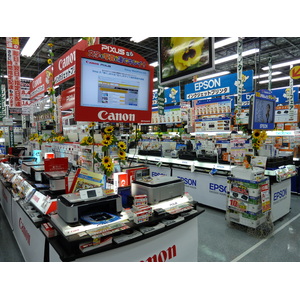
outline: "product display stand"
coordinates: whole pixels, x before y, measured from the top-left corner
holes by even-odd
[[[231,223],[239,224],[245,226],[249,229],[248,231],[260,236],[267,236],[271,231],[274,225],[270,221],[271,204],[270,195],[270,186],[268,177],[257,181],[248,180],[232,177],[228,177],[227,209],[226,212],[226,220]]]

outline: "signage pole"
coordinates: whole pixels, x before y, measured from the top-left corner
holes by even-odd
[[[294,118],[294,104],[293,87],[293,79],[291,76],[289,81],[290,91],[288,95],[289,109],[289,120],[293,120]],[[291,64],[290,68],[292,69],[293,67]]]
[[[242,38],[239,37],[238,39],[237,46],[237,53],[238,57],[237,60],[237,98],[236,117],[237,123],[239,123],[239,121],[241,113],[242,100],[243,82],[243,77],[242,79],[243,73],[243,59],[242,55],[243,49],[243,43]]]
[[[269,69],[268,78],[268,90],[271,91],[271,87],[272,75],[272,60],[270,56],[269,58],[268,65]]]

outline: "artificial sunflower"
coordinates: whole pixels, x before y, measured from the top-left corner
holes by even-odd
[[[118,147],[123,150],[126,150],[127,146],[126,145],[123,141],[121,141],[118,143]]]
[[[104,156],[102,160],[102,163],[105,168],[107,165],[111,165],[112,163],[112,159],[108,156]]]
[[[120,160],[125,160],[126,158],[126,152],[122,150],[119,150],[118,152],[118,156]]]
[[[53,61],[51,61],[53,60],[49,58],[47,61],[49,65],[51,65]]]
[[[96,123],[95,122],[91,122],[88,126],[88,128],[91,128],[96,126]]]
[[[103,137],[103,141],[107,141],[105,142],[109,145],[113,144],[112,143],[113,139],[112,135],[108,134],[105,134]]]
[[[261,131],[257,129],[255,130],[254,130],[252,134],[252,138],[256,138],[256,139],[260,138],[261,132]]]
[[[114,131],[114,127],[112,126],[107,126],[104,130],[105,133],[110,134]]]

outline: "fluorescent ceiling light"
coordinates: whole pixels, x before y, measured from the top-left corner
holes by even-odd
[[[21,81],[23,78],[23,80],[27,80],[31,81],[34,79],[32,78],[24,77],[20,77]],[[4,78],[8,78],[8,75],[4,75],[0,76],[0,77]]]
[[[283,63],[276,64],[271,66],[272,69],[278,68],[286,66],[289,66],[300,63],[300,59],[297,60],[291,61],[290,61]],[[269,66],[265,66],[267,67],[263,67],[262,70],[268,70],[269,68]]]
[[[264,73],[266,74],[261,74],[253,77],[253,79],[257,79],[267,77],[269,76],[269,73]],[[272,76],[278,75],[283,73],[279,71],[275,72],[272,72]]]
[[[272,82],[286,80],[290,79],[290,76],[283,76],[285,77],[281,77],[273,79],[272,78]],[[259,82],[260,84],[269,82],[269,80],[264,80]]]
[[[206,79],[220,76],[225,75],[231,73],[228,71],[222,71],[224,72],[214,73],[216,74],[211,74],[206,76],[200,77],[197,78],[197,82],[198,81]]]
[[[229,56],[216,60],[215,59],[215,64],[218,64],[223,63],[228,61],[233,60],[238,58],[238,55],[236,54]],[[248,56],[256,53],[259,52],[259,49],[255,48],[253,49],[251,49],[243,52],[242,54],[243,58],[244,56]]]
[[[136,43],[138,43],[148,38],[149,37],[131,37],[130,41],[132,41]]]
[[[272,88],[272,90],[282,89],[286,89],[291,87],[289,86],[283,86],[285,87]],[[293,87],[300,87],[300,83],[299,85],[293,85]],[[300,94],[300,91],[299,92]]]
[[[157,67],[158,65],[158,61],[151,63],[150,66]]]
[[[25,56],[29,56],[29,57],[33,55],[36,50],[43,41],[44,39],[44,37],[31,37],[29,39],[21,52],[21,55]]]
[[[232,38],[228,38],[215,43],[214,44],[214,48],[216,49],[224,46],[227,45],[234,43],[238,41],[238,38],[230,37]]]

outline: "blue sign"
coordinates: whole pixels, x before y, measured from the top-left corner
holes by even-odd
[[[223,95],[232,95],[237,93],[237,73],[231,74],[219,77],[204,80],[195,82],[185,85],[185,101],[210,97],[217,97]],[[243,92],[249,92],[253,91],[253,70],[243,72]]]
[[[165,104],[170,104],[179,103],[180,101],[180,86],[176,86],[174,87],[165,89],[164,91],[165,99]],[[157,106],[157,100],[158,98],[157,91],[153,91],[152,107],[153,106]]]
[[[276,97],[276,105],[282,104],[283,105],[289,105],[288,96],[289,98],[290,88],[283,88],[281,89],[277,89],[271,90],[273,95]],[[242,107],[245,108],[250,106],[250,102],[251,98],[254,94],[255,93],[247,93],[242,95]],[[293,89],[294,103],[300,102],[299,101],[298,97],[299,93],[299,87],[293,87]]]

